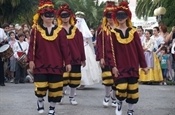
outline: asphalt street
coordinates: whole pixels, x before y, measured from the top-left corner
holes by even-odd
[[[138,103],[134,108],[134,115],[175,115],[175,86],[170,86],[150,85],[140,85],[140,98]],[[36,99],[37,99],[34,94],[34,89],[33,84],[20,84],[6,83],[5,87],[0,86],[0,115],[38,115],[36,108]],[[64,103],[61,105],[57,104],[56,109],[56,114],[59,115],[115,115],[115,108],[112,107],[104,108],[102,104],[102,101],[104,97],[104,88],[101,84],[97,84],[92,86],[88,86],[83,90],[77,90],[77,94],[76,98],[78,102],[77,106],[70,105],[68,97],[68,95],[66,95],[64,99]],[[47,101],[47,98],[45,98],[45,114],[43,115],[47,115],[49,105]],[[127,107],[127,105],[124,101],[123,108],[123,115],[126,115]]]

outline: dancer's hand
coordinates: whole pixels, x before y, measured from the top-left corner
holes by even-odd
[[[146,68],[142,68],[142,69],[146,75],[147,73],[148,75],[148,70],[150,69]]]
[[[112,70],[112,74],[114,74],[114,77],[118,77],[119,73],[118,69],[115,67],[113,67]]]
[[[33,61],[30,61],[29,63],[29,67],[32,74],[33,72],[34,67],[35,69],[35,65]]]
[[[105,60],[102,58],[100,61],[100,65],[103,69],[105,66]]]
[[[86,62],[84,61],[82,61],[81,64],[82,67],[85,67],[86,66]]]
[[[71,70],[71,65],[69,64],[67,65],[66,66],[66,72],[70,72]]]

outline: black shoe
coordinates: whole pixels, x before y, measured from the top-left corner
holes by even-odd
[[[115,112],[116,114],[117,115],[122,115],[122,102],[118,102],[116,108]]]
[[[37,103],[37,109],[39,114],[45,113],[44,112],[44,99],[40,100],[38,100]],[[41,105],[43,106],[40,106]]]
[[[135,115],[133,113],[135,112],[132,110],[128,110],[127,115]]]
[[[25,83],[24,80],[20,80],[19,83]]]
[[[5,86],[5,84],[4,83],[0,83],[0,86]]]
[[[16,84],[20,83],[19,82],[15,80],[14,83]]]
[[[49,111],[48,115],[55,115],[55,107],[51,107],[50,105],[49,110]]]

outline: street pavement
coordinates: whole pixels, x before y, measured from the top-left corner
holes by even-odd
[[[175,115],[175,86],[170,86],[150,85],[140,85],[140,98],[138,103],[134,108],[134,115]],[[6,83],[5,87],[0,86],[0,115],[38,115],[36,108],[36,99],[37,99],[34,94],[34,89],[33,84],[20,84]],[[74,106],[69,104],[69,102],[68,95],[65,96],[63,102],[65,103],[61,104],[63,105],[57,104],[56,109],[56,114],[59,115],[115,115],[115,108],[112,107],[104,108],[102,104],[102,101],[104,97],[104,88],[101,84],[97,84],[92,86],[88,86],[83,90],[77,90],[77,94],[76,98],[78,102],[78,105]],[[47,101],[47,98],[45,98],[45,114],[43,115],[47,115],[49,105]],[[124,101],[123,108],[123,115],[127,115],[126,113],[127,109],[127,105]]]

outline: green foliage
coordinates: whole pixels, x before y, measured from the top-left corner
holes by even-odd
[[[0,0],[0,25],[2,25],[4,23],[12,23],[16,21],[19,23],[21,22],[19,21],[31,24],[32,19],[31,17],[33,14],[34,9],[35,9],[37,4],[38,4],[36,0]]]
[[[85,13],[85,19],[89,27],[95,28],[98,27],[99,23],[100,24],[103,14],[104,5],[103,1],[100,5],[98,2],[98,0],[97,1],[97,3],[94,2],[94,0],[54,0],[57,8],[62,4],[64,3],[68,3],[71,8],[72,9],[74,13],[78,11],[81,11]]]
[[[6,22],[9,23],[27,23],[31,25],[32,23],[32,18],[37,9],[38,3],[39,0],[0,0],[0,25],[1,25]],[[94,2],[94,0],[53,0],[56,9],[57,7],[57,10],[59,6],[64,3],[68,3],[75,14],[76,11],[80,11],[84,12],[86,16],[85,17],[87,23],[89,27],[95,28],[100,24],[103,14],[104,5],[106,5],[102,2],[100,5],[97,0],[97,3]]]
[[[18,23],[22,22],[20,23],[27,23],[31,25],[32,23],[33,16],[36,11],[38,4],[37,0],[21,0],[21,2],[19,6],[17,8],[16,6],[16,11],[18,11],[16,15],[17,15],[16,19],[18,22]]]
[[[143,17],[145,19],[149,16],[153,16],[154,9],[156,9],[157,5],[157,3],[153,3],[152,0],[140,0],[137,2],[136,13],[137,17],[139,18]]]
[[[19,5],[21,0],[0,0],[0,5],[7,4],[12,5],[10,6],[15,7]]]
[[[175,12],[174,14],[175,8],[174,10],[175,6],[175,2],[172,0],[165,0],[164,3],[164,5],[163,5],[166,9],[167,10],[165,15],[163,17],[163,22],[170,27],[175,26],[175,14],[174,16]]]
[[[167,10],[165,15],[164,15],[162,20],[164,24],[165,23],[167,26],[171,26],[175,25],[175,15],[172,14],[174,14],[174,10],[175,4],[174,0],[137,0],[136,13],[137,17],[139,18],[144,17],[142,18],[147,19],[148,16],[154,16],[154,10],[159,7],[161,6],[166,8],[166,10]]]

